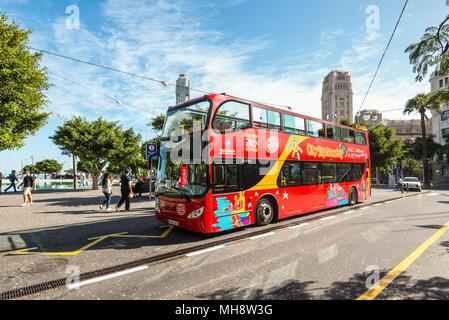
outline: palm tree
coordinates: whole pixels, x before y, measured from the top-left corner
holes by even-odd
[[[417,74],[415,81],[422,81],[428,72],[434,67],[436,68],[436,75],[441,75],[446,74],[449,70],[449,24],[446,23],[449,21],[449,16],[448,14],[438,27],[430,27],[426,29],[424,34],[421,38],[419,42],[411,44],[406,48],[405,53],[409,53],[409,60],[413,67],[413,72]]]
[[[440,106],[441,104],[441,92],[434,93],[436,94],[431,93],[427,94],[422,93],[417,95],[413,98],[408,100],[405,106],[403,113],[409,115],[416,112],[420,114],[421,118],[422,142],[423,142],[422,149],[423,172],[424,174],[424,186],[429,187],[428,165],[427,156],[427,148],[426,125],[426,121],[428,118],[426,114],[427,111],[434,111],[440,114],[442,113]]]

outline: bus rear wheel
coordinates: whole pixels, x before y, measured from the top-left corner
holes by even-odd
[[[270,224],[273,220],[274,216],[274,208],[272,202],[267,198],[263,198],[257,203],[255,211],[255,221],[256,225],[258,225],[262,226]]]
[[[357,204],[357,193],[355,189],[353,188],[351,188],[349,192],[348,199],[348,205],[351,206],[355,206],[353,205]]]

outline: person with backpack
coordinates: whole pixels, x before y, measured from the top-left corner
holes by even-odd
[[[115,208],[118,213],[120,211],[120,207],[124,202],[125,204],[125,210],[128,211],[130,210],[130,200],[134,195],[132,189],[132,181],[130,175],[130,170],[126,169],[124,174],[121,177],[121,199]]]
[[[105,206],[106,204],[106,211],[109,212],[113,210],[110,208],[110,204],[113,192],[112,185],[113,185],[113,181],[110,177],[110,173],[105,173],[102,180],[102,189],[104,196],[105,194],[105,199],[102,205],[100,205],[100,209],[102,210]]]
[[[14,188],[14,192],[18,192],[17,191],[16,187],[15,182],[19,182],[19,181],[16,176],[15,174],[15,170],[12,170],[11,174],[8,177],[9,181],[10,179],[11,184],[6,190],[5,188],[5,193],[11,188],[13,187]]]

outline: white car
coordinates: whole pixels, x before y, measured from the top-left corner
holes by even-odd
[[[407,188],[410,190],[413,189],[418,191],[421,192],[421,184],[418,178],[414,177],[406,177],[403,179],[403,183],[404,189],[408,189]]]

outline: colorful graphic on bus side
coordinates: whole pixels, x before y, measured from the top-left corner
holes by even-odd
[[[244,192],[241,192],[237,195],[233,195],[221,197],[216,198],[217,210],[214,211],[215,218],[217,219],[217,223],[212,225],[217,228],[218,228],[222,231],[245,226],[252,224],[249,215],[249,211],[245,211],[245,203]],[[233,197],[234,202],[235,203],[231,202]]]

